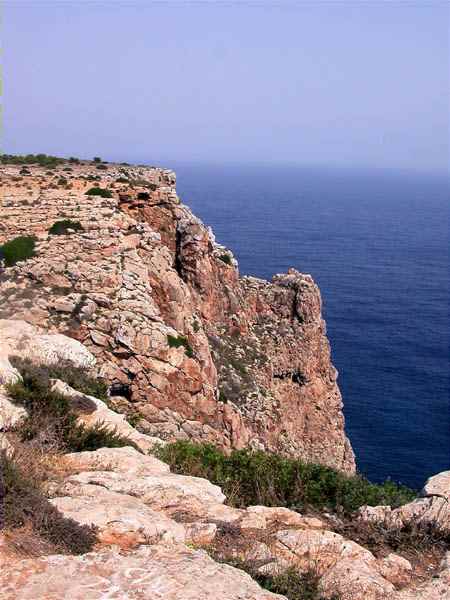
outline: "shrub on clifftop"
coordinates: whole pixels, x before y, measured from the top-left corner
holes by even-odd
[[[35,246],[36,238],[32,236],[20,236],[3,244],[0,248],[0,259],[4,260],[7,267],[15,265],[18,262],[32,257],[36,253],[34,252]]]
[[[170,465],[174,472],[206,478],[222,487],[230,502],[235,506],[242,507],[251,505],[284,506],[292,509],[303,510],[308,507],[323,510],[341,510],[349,514],[364,504],[374,506],[382,504],[393,506],[399,506],[415,498],[415,493],[408,488],[388,481],[380,485],[371,483],[361,476],[347,476],[331,468],[315,464],[307,464],[298,459],[286,458],[273,453],[247,450],[234,450],[227,456],[211,445],[180,441],[168,445],[159,450],[159,457]]]
[[[52,235],[63,235],[67,234],[71,230],[78,231],[82,231],[83,229],[82,225],[77,221],[73,221],[69,219],[57,221],[49,228],[48,233]]]
[[[86,195],[95,195],[107,198],[111,198],[113,194],[110,190],[98,187],[93,187],[86,191]]]
[[[26,362],[14,361],[15,366],[19,368],[23,381],[8,385],[7,390],[10,397],[14,402],[26,408],[28,416],[20,427],[19,433],[23,442],[33,440],[42,447],[49,447],[65,451],[74,451],[95,450],[102,447],[113,447],[136,446],[131,440],[118,434],[115,429],[112,429],[101,423],[88,427],[77,422],[77,412],[91,413],[95,410],[95,406],[91,400],[85,396],[81,396],[75,411],[73,403],[65,396],[51,389],[51,377],[55,377],[56,370],[47,371],[46,367],[38,367]]]

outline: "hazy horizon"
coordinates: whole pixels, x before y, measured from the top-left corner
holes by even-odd
[[[246,2],[94,2],[6,1],[3,6],[3,132],[1,150],[8,153],[44,153],[85,158],[97,155],[111,161],[142,162],[170,167],[177,164],[210,164],[287,165],[303,167],[378,169],[447,173],[449,153],[449,83],[448,4],[444,2]]]

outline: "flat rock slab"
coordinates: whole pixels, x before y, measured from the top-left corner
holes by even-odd
[[[0,573],[1,596],[3,600],[103,600],[107,598],[113,600],[285,600],[284,596],[276,595],[265,591],[245,573],[232,567],[216,563],[203,551],[193,551],[182,545],[165,545],[145,546],[134,552],[124,554],[112,549],[80,556],[55,555],[36,559],[28,559],[3,567]]]

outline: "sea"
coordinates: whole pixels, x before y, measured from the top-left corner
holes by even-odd
[[[228,246],[239,261],[240,273],[267,279],[292,267],[312,275],[320,287],[333,361],[339,372],[338,382],[343,396],[347,432],[355,452],[359,471],[373,482],[381,482],[389,478],[419,490],[428,476],[450,468],[449,343],[449,183],[446,176],[399,171],[311,168],[295,166],[184,164],[172,165],[177,173],[177,190],[182,200],[207,224],[212,226],[218,242]]]

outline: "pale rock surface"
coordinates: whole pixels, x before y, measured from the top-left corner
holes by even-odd
[[[422,584],[411,589],[406,589],[401,591],[395,596],[395,600],[450,600],[450,552],[448,552],[442,562],[440,570],[437,576]]]
[[[27,412],[24,407],[14,404],[0,386],[0,431],[7,431],[19,425],[22,420],[27,416]]]
[[[391,552],[389,555],[377,561],[380,573],[383,577],[396,586],[404,586],[410,582],[413,571],[411,563],[406,559]]]
[[[110,470],[115,472],[142,477],[153,475],[166,474],[170,472],[169,466],[165,463],[150,455],[143,454],[131,447],[123,447],[119,448],[102,448],[95,451],[88,451],[66,454],[65,459],[75,471],[106,471]]]
[[[426,482],[421,492],[421,496],[425,497],[433,495],[441,496],[450,500],[450,470],[448,470],[437,474],[429,478]]]
[[[112,549],[80,556],[68,556],[58,555],[20,561],[12,565],[8,564],[0,571],[0,586],[3,600],[61,600],[65,598],[72,600],[104,600],[108,598],[121,600],[286,600],[281,596],[263,590],[246,574],[232,567],[214,562],[205,552],[192,550],[182,545],[160,544],[151,546],[144,546],[132,552],[124,554]]]
[[[91,471],[79,473],[68,478],[68,483],[77,484],[91,484],[101,486],[113,491],[131,495],[139,498],[148,505],[156,509],[163,510],[175,505],[180,510],[188,509],[194,511],[196,505],[215,504],[223,502],[225,498],[219,487],[212,484],[206,480],[194,477],[170,474],[153,475],[142,477],[134,477],[130,475],[104,471]]]
[[[0,319],[0,370],[0,377],[7,376],[9,357],[16,355],[23,359],[27,358],[38,364],[52,365],[68,361],[76,367],[89,369],[94,367],[96,363],[95,357],[85,346],[75,339],[56,333],[51,335],[45,334],[41,328],[21,320],[10,320]],[[17,375],[17,371],[13,371],[11,375]]]
[[[76,496],[57,497],[50,502],[66,517],[71,518],[84,525],[93,525],[98,528],[98,537],[101,542],[112,544],[116,543],[123,547],[152,543],[159,541],[172,542],[184,542],[186,538],[183,526],[166,517],[162,513],[154,511],[137,498],[129,495],[116,493],[95,485],[86,485],[77,487]]]

